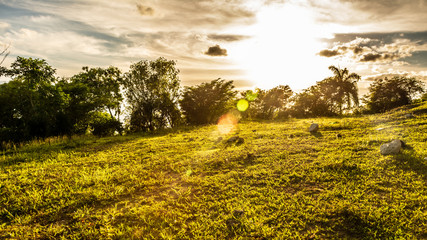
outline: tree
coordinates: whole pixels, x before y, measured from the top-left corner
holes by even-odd
[[[0,56],[0,76],[2,76],[6,69],[5,68],[1,66],[6,58],[9,54],[9,50],[8,52],[9,46],[5,46],[3,49],[2,51],[1,49]]]
[[[222,79],[217,79],[207,83],[203,83],[199,85],[185,88],[180,103],[181,108],[183,111],[188,123],[193,124],[203,124],[216,123],[221,116],[231,108],[236,93],[234,90],[233,81],[226,81]]]
[[[5,70],[6,75],[13,78],[10,82],[1,85],[0,96],[0,102],[2,115],[1,120],[3,130],[12,134],[21,134],[18,136],[12,136],[15,141],[27,140],[36,137],[45,137],[58,134],[59,129],[58,118],[66,101],[66,97],[61,90],[53,84],[56,80],[55,75],[55,69],[48,65],[45,60],[18,57],[14,63],[12,63],[11,68]],[[3,139],[4,140],[12,140],[13,139]]]
[[[91,105],[92,105],[93,110],[103,111],[107,111],[113,119],[119,119],[120,112],[120,107],[123,97],[120,91],[121,86],[123,83],[123,77],[121,71],[116,67],[111,66],[105,69],[101,68],[94,68],[84,67],[82,68],[83,72],[73,76],[69,81],[74,85],[86,86],[86,97],[85,101]]]
[[[121,91],[121,87],[123,84],[123,77],[121,71],[117,68],[112,66],[106,69],[100,68],[93,68],[83,67],[81,72],[73,76],[69,79],[63,79],[57,84],[67,95],[69,101],[64,110],[63,122],[64,132],[69,135],[73,133],[85,133],[88,128],[93,126],[92,117],[99,116],[101,115],[94,112],[108,112],[110,120],[116,122],[115,124],[109,124],[109,126],[119,126],[115,129],[111,129],[112,133],[116,130],[121,132],[121,124],[116,123],[120,121],[121,105],[123,98]]]
[[[254,101],[250,103],[249,111],[248,115],[253,118],[272,119],[280,116],[285,114],[287,105],[291,96],[293,95],[293,91],[291,89],[288,85],[281,85],[274,88],[267,90],[256,89],[255,93],[257,97]],[[253,94],[251,90],[244,93],[245,98],[247,94]]]
[[[309,117],[328,116],[332,116],[336,114],[333,110],[333,107],[327,100],[322,92],[319,83],[307,89],[300,93],[296,94],[293,98],[293,105],[291,109],[292,115],[296,117]]]
[[[143,60],[130,66],[130,71],[126,74],[124,82],[126,96],[130,111],[130,125],[132,130],[139,131],[150,131],[167,127],[174,127],[180,122],[180,114],[178,106],[180,81],[178,75],[179,71],[175,66],[175,61],[170,61],[163,58],[159,58],[154,61]]]
[[[338,114],[342,114],[344,109],[351,110],[352,107],[359,105],[358,92],[357,83],[360,79],[360,76],[355,73],[349,73],[348,68],[341,69],[334,66],[330,66],[329,68],[334,74],[334,76],[324,80],[320,83],[321,91],[328,97],[332,104],[336,105],[338,109]]]
[[[400,106],[406,105],[411,103],[413,98],[416,94],[424,92],[423,87],[423,83],[415,78],[410,78],[403,76],[396,76],[392,78],[376,79],[369,87],[369,93],[366,95],[364,100],[369,111],[374,112],[384,112],[393,108]]]

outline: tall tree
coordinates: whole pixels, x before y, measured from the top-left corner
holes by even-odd
[[[30,91],[29,98],[31,106],[34,110],[35,105],[34,101],[34,97],[39,89],[45,86],[52,85],[56,80],[55,74],[56,70],[49,65],[44,59],[37,59],[20,57],[18,56],[15,62],[13,62],[10,69],[6,71],[6,76],[10,76],[14,80],[22,82],[28,86]]]
[[[180,104],[188,123],[193,124],[201,124],[216,123],[221,116],[229,110],[232,105],[232,102],[236,94],[234,90],[233,81],[228,81],[221,79],[217,79],[207,83],[203,83],[199,85],[185,88]]]
[[[69,82],[77,88],[85,88],[85,102],[93,108],[92,110],[102,111],[106,111],[110,114],[111,118],[119,119],[121,103],[123,99],[121,92],[121,87],[123,83],[123,77],[121,71],[116,67],[111,66],[105,69],[101,68],[94,68],[84,67],[82,68],[83,72],[73,76]]]
[[[58,118],[66,101],[66,97],[58,87],[53,84],[56,82],[55,71],[45,60],[18,57],[12,65],[10,69],[6,69],[6,75],[13,77],[11,81],[2,85],[0,93],[0,99],[2,107],[2,118],[3,128],[8,129],[13,132],[22,134],[18,140],[26,140],[35,137],[44,137],[57,134],[58,128]],[[4,119],[8,124],[4,125]]]
[[[403,76],[396,76],[392,78],[376,79],[369,87],[369,93],[366,95],[364,100],[368,109],[372,112],[384,112],[393,108],[411,103],[413,98],[416,94],[425,92],[423,88],[424,84],[420,81],[414,78],[410,78]]]
[[[159,58],[154,61],[144,60],[131,65],[128,73],[126,74],[124,82],[126,98],[130,109],[130,125],[133,130],[151,131],[162,128],[169,127],[173,127],[179,123],[180,119],[180,113],[178,107],[180,81],[178,76],[179,71],[176,67],[176,62],[167,60],[164,58]]]
[[[353,107],[359,105],[357,82],[360,80],[360,76],[355,73],[349,73],[348,68],[341,69],[334,66],[330,66],[329,68],[335,75],[326,79],[320,82],[321,91],[328,97],[332,104],[336,104],[338,109],[338,114],[342,114],[344,109],[350,110]]]

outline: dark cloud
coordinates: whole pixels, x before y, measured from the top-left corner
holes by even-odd
[[[325,57],[329,57],[342,56],[351,53],[354,55],[358,55],[364,52],[369,48],[367,47],[371,42],[375,42],[376,41],[371,39],[365,38],[357,38],[352,41],[346,43],[336,42],[334,43],[334,47],[331,49],[326,49],[319,52],[318,55]]]
[[[338,34],[334,34],[334,37],[330,39],[325,39],[323,40],[332,44],[336,42],[350,42],[358,38],[369,39],[374,40],[378,42],[383,42],[384,44],[388,44],[393,42],[397,39],[402,38],[409,39],[414,42],[427,43],[427,31],[423,31],[419,32],[399,32],[367,33],[354,33]],[[376,43],[373,41],[364,45],[367,46],[375,45]]]
[[[427,34],[426,32],[411,33],[373,33],[351,34],[337,34],[330,44],[330,48],[323,50],[317,54],[324,57],[346,57],[359,62],[375,62],[388,63],[396,61],[401,61],[395,64],[408,64],[407,60],[410,60],[414,53],[426,50],[427,44],[425,38]]]
[[[242,35],[223,34],[210,34],[209,36],[208,34],[208,39],[219,41],[229,42],[238,41],[244,40],[250,38],[250,36]]]
[[[144,16],[152,16],[154,13],[154,9],[152,7],[141,5],[143,4],[137,4],[137,8],[140,14]]]
[[[365,55],[359,60],[362,62],[374,62],[379,60],[382,59],[382,55],[380,54],[376,54],[370,53]]]
[[[321,51],[317,54],[324,57],[333,57],[339,55],[340,55],[339,51],[335,50],[330,50],[326,49]]]
[[[353,52],[353,53],[357,55],[358,54],[363,52],[365,50],[361,47],[358,46],[354,47]]]
[[[209,47],[208,51],[204,53],[207,55],[212,56],[227,56],[227,51],[226,49],[222,49],[219,45],[214,45],[216,46]]]

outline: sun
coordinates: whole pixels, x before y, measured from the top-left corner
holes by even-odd
[[[256,86],[264,89],[268,89],[280,85],[290,85],[292,89],[303,89],[322,79],[329,74],[328,67],[331,63],[330,61],[323,59],[316,54],[324,47],[320,38],[331,37],[331,32],[315,22],[312,12],[307,8],[300,4],[290,4],[276,5],[262,8],[257,16],[257,23],[246,30],[246,34],[253,36],[251,39],[243,43],[236,44],[230,51],[230,56],[235,56],[234,61],[245,70],[248,79],[255,83]]]

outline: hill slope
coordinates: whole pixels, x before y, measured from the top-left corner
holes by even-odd
[[[427,104],[394,110],[386,114],[352,118],[332,118],[291,120],[284,122],[241,122],[234,134],[244,139],[244,143],[226,142],[233,135],[221,136],[215,126],[188,129],[161,135],[134,135],[106,138],[78,138],[71,141],[53,140],[6,151],[0,156],[0,238],[73,239],[120,239],[124,238],[173,239],[274,239],[377,238],[427,239],[427,148]],[[400,154],[382,157],[378,146],[397,138],[402,139],[407,145]],[[318,134],[310,134],[307,130],[312,121],[321,124]],[[413,117],[404,116],[410,112],[414,113]]]

